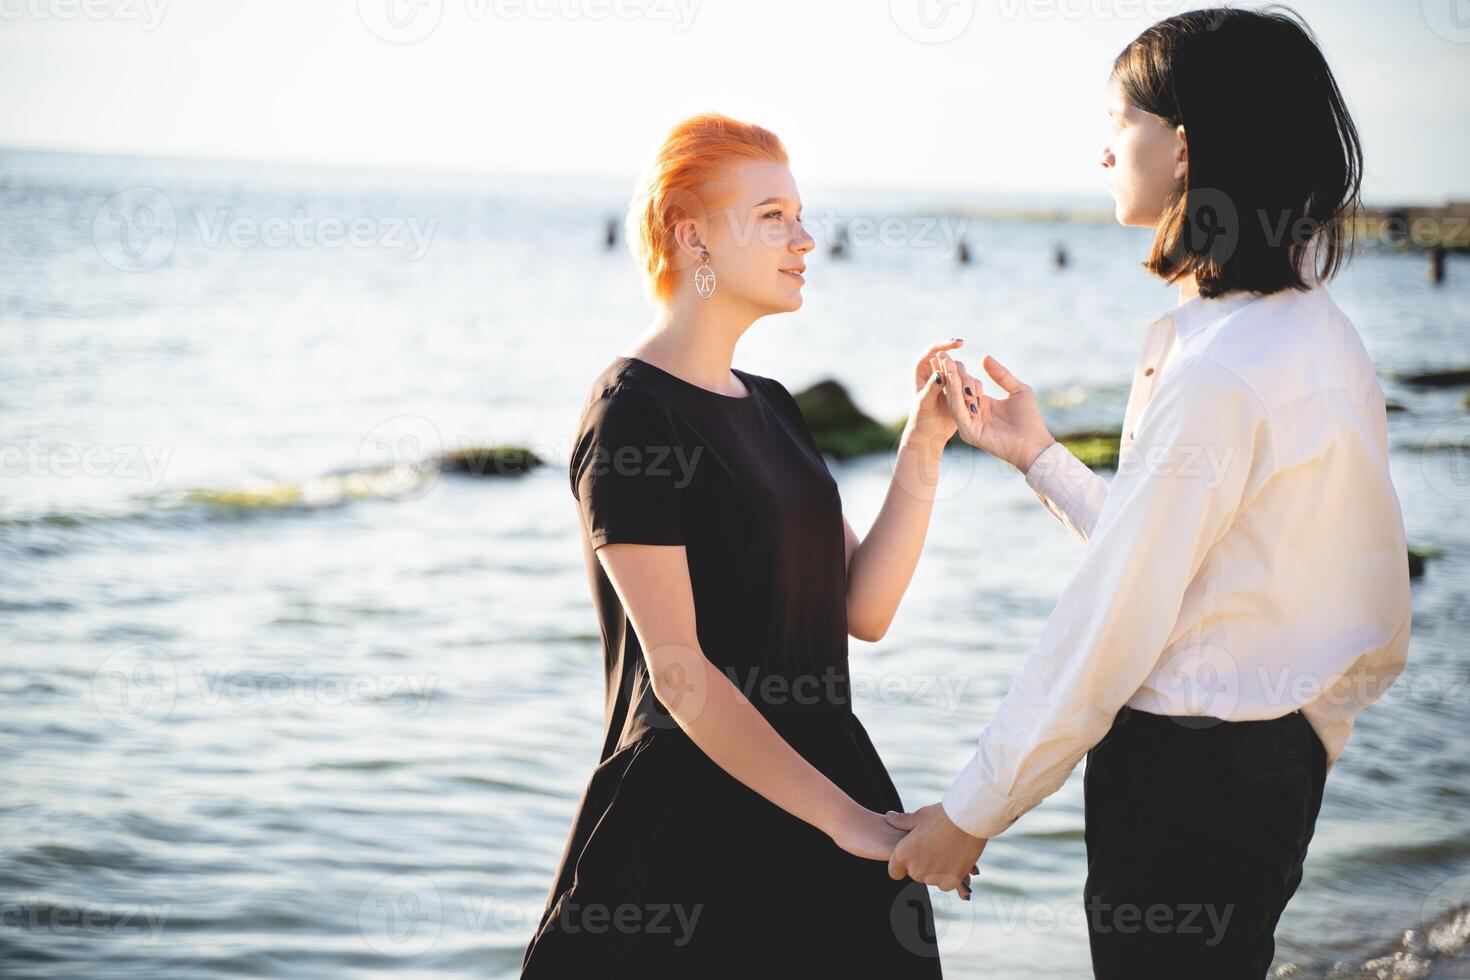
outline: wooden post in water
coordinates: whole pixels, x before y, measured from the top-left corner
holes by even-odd
[[[1442,284],[1445,277],[1445,266],[1447,254],[1447,248],[1443,245],[1437,245],[1430,250],[1430,258],[1429,279],[1432,284]]]

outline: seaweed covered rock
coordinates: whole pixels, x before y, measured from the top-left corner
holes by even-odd
[[[1414,579],[1421,578],[1424,574],[1427,560],[1441,557],[1443,551],[1433,548],[1415,548],[1411,547],[1408,552],[1409,578]]]
[[[1121,430],[1086,430],[1057,435],[1056,440],[1088,467],[1097,470],[1111,470],[1117,467],[1120,452]]]
[[[817,383],[793,395],[822,451],[840,460],[877,452],[894,451],[905,423],[886,426],[862,412],[855,404],[846,390],[838,381],[828,379]]]
[[[508,445],[462,447],[442,454],[437,460],[440,472],[465,474],[475,476],[516,476],[524,474],[545,463],[534,452],[524,447]]]
[[[1470,368],[1459,368],[1446,370],[1405,373],[1394,373],[1393,378],[1401,383],[1415,387],[1426,388],[1443,388],[1470,385]]]

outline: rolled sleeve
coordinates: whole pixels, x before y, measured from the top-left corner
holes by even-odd
[[[1262,476],[1269,458],[1268,414],[1260,399],[1233,370],[1205,355],[1180,361],[1151,402],[1097,516],[1087,556],[1062,595],[972,757],[944,796],[943,807],[955,825],[978,837],[997,835],[1062,785],[1085,753],[1107,733],[1117,713],[1153,671],[1176,623],[1186,589],[1204,565],[1211,547],[1233,520],[1249,484]],[[1054,455],[1053,469],[1037,473],[1037,484],[1058,490],[1060,501],[1087,491],[1085,484],[1070,482],[1068,463]]]

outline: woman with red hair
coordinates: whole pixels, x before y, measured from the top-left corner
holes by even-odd
[[[861,540],[843,516],[838,490],[802,413],[781,382],[731,367],[737,342],[759,318],[800,308],[810,237],[801,222],[801,201],[780,140],[760,127],[709,114],[684,121],[668,135],[629,212],[628,233],[657,311],[649,328],[596,377],[585,403],[568,473],[583,525],[585,559],[604,646],[607,727],[600,761],[583,794],[541,922],[524,956],[527,978],[777,976],[940,977],[932,908],[924,882],[892,880],[885,865],[902,833],[888,826],[883,813],[904,807],[852,704],[847,655],[848,635],[873,642],[883,636],[911,579],[929,522],[942,449],[956,429],[944,402],[937,358],[961,341],[938,342],[915,361],[912,411],[899,441],[892,484],[873,529]],[[968,897],[969,875],[941,883]]]

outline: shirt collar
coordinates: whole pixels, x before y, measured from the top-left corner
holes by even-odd
[[[1206,328],[1243,308],[1261,297],[1259,293],[1233,292],[1214,298],[1196,297],[1158,318],[1172,320],[1181,345]],[[1314,288],[1321,284],[1317,271],[1317,240],[1313,239],[1302,252],[1298,266],[1307,285]]]
[[[1220,321],[1260,298],[1260,294],[1239,291],[1212,298],[1200,296],[1187,301],[1160,318],[1171,320],[1182,346],[1194,336],[1211,325]]]

